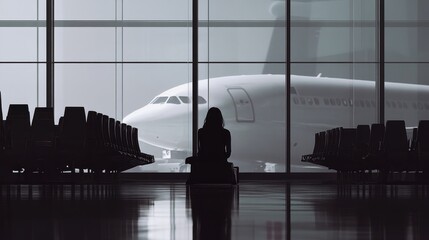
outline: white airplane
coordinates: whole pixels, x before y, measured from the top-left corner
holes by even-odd
[[[199,123],[201,127],[208,108],[212,106],[219,107],[223,114],[226,128],[232,132],[232,155],[229,160],[239,167],[241,171],[285,172],[286,157],[285,120],[286,115],[285,82],[285,75],[274,75],[264,74],[220,77],[199,81]],[[291,75],[291,165],[292,171],[317,171],[317,166],[300,163],[301,156],[312,152],[315,133],[336,127],[354,127],[359,124],[370,124],[376,122],[376,90],[374,81],[356,80],[322,77],[320,75],[315,77]],[[191,152],[191,101],[189,95],[192,85],[188,83],[170,89],[156,96],[150,103],[126,116],[123,121],[139,129],[139,141],[173,152],[182,152],[184,157]],[[412,84],[386,83],[386,119],[404,119],[409,126],[417,126],[418,120],[428,116],[429,106],[429,86]],[[208,85],[210,90],[208,99]]]

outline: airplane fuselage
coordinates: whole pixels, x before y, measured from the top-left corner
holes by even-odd
[[[225,127],[231,131],[232,139],[232,152],[231,159],[245,171],[285,171],[286,148],[290,144],[286,144],[286,102],[285,75],[244,75],[215,78],[199,81],[199,93],[203,100],[199,106],[199,127],[203,125],[205,114],[209,107],[215,106],[221,109],[225,122]],[[291,75],[291,158],[292,170],[305,171],[306,166],[300,162],[301,155],[311,152],[314,142],[314,133],[336,127],[353,127],[359,124],[369,124],[377,122],[376,86],[373,81],[301,76]],[[191,115],[192,105],[180,97],[187,97],[191,83],[178,86],[161,93],[149,104],[127,116],[124,121],[139,128],[139,139],[148,144],[170,150],[191,153]],[[386,83],[386,108],[386,119],[404,119],[408,126],[416,126],[418,120],[428,116],[429,106],[427,95],[429,87],[420,85],[393,83]],[[173,101],[169,103],[171,96],[182,101]],[[160,101],[159,97],[164,97],[165,102]]]

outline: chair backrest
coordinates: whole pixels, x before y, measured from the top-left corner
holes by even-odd
[[[132,139],[132,126],[128,125],[127,124],[126,129],[127,141],[128,149],[130,153],[134,153],[134,147]]]
[[[418,139],[418,128],[413,128],[412,131],[412,136],[410,140],[409,147],[410,147],[410,151],[415,151],[417,147]]]
[[[312,154],[316,154],[318,150],[318,149],[320,146],[320,133],[315,133],[314,138],[314,145]]]
[[[331,129],[325,131],[325,142],[324,151],[324,155],[329,155],[331,151],[334,138],[333,135],[333,130]]]
[[[24,104],[11,104],[9,107],[8,114],[6,120],[6,130],[5,128],[6,141],[9,148],[16,149],[26,149],[29,138],[30,130],[30,117],[28,109],[28,105]]]
[[[382,147],[383,151],[390,154],[390,153],[407,152],[408,150],[408,142],[405,124],[405,121],[401,120],[390,120],[386,122],[386,126]]]
[[[1,91],[0,93],[0,150],[3,150],[5,142],[5,137],[4,126],[3,115],[2,106],[1,95]]]
[[[416,138],[417,144],[416,143],[419,152],[429,152],[429,120],[421,120],[419,123],[417,133],[417,140]]]
[[[128,125],[124,123],[121,123],[121,134],[123,146],[123,150],[127,152],[130,152],[131,147],[131,143],[129,141],[127,129]]]
[[[329,143],[328,153],[330,156],[334,156],[338,154],[339,143],[340,139],[340,132],[342,128],[335,128],[330,130]]]
[[[118,150],[121,150],[122,152],[124,144],[123,143],[121,124],[121,122],[119,121],[115,121],[115,131],[116,139],[116,143]]]
[[[118,136],[115,134],[117,134],[116,129],[116,120],[113,118],[109,118],[109,138],[110,146],[111,146],[116,148],[118,146],[118,142],[117,140]]]
[[[7,119],[14,118],[30,118],[29,113],[29,108],[27,104],[11,104],[9,107],[8,112]]]
[[[341,128],[340,131],[340,135],[338,149],[338,155],[341,157],[351,157],[353,154],[353,150],[355,145],[356,139],[356,129],[354,128]]]
[[[317,153],[319,155],[323,154],[325,150],[326,142],[326,132],[324,131],[319,133],[319,147]]]
[[[368,152],[369,145],[370,139],[370,126],[368,125],[358,125],[356,129],[356,149],[355,147],[356,152],[359,156],[357,157],[361,157],[364,156],[369,153]]]
[[[106,146],[110,146],[110,136],[109,121],[109,117],[106,115],[102,115],[102,119],[101,124],[102,134],[103,144]]]
[[[87,119],[86,124],[86,143],[90,149],[97,145],[98,143],[98,139],[97,134],[98,136],[97,130],[98,126],[97,125],[97,112],[93,111],[88,111]]]
[[[137,154],[141,153],[139,145],[138,136],[138,129],[136,128],[132,128],[132,143],[134,150],[135,153]]]
[[[64,121],[64,117],[62,115],[59,119],[58,125],[56,127],[56,136],[60,136],[59,135],[62,130]]]
[[[52,107],[36,107],[34,113],[31,128],[31,142],[32,146],[54,147],[55,135],[54,112]]]
[[[383,140],[385,129],[385,128],[384,124],[380,124],[376,123],[371,125],[369,145],[368,153],[375,154],[379,152],[380,150],[381,144]]]
[[[62,129],[60,133],[60,144],[65,147],[82,148],[84,147],[86,135],[86,116],[84,107],[66,107],[65,109],[64,116],[63,125]]]

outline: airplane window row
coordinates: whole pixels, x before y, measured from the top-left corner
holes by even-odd
[[[354,107],[371,108],[369,107],[376,108],[376,103],[372,100],[356,100],[340,98],[324,98],[323,101],[325,105],[329,106],[340,106],[351,107],[356,106]],[[320,103],[319,99],[315,97],[293,97],[293,101],[295,105],[319,105]],[[408,109],[410,105],[406,102],[396,101],[386,101],[386,107],[391,108]],[[429,103],[415,102],[410,103],[413,109],[418,110],[429,110]]]
[[[171,104],[179,104],[183,103],[185,104],[189,104],[193,101],[187,96],[178,96],[180,97],[173,96],[169,97],[165,96],[158,96],[160,97],[155,97],[151,102],[151,104],[166,104],[164,103]],[[205,100],[202,96],[198,96],[198,104],[203,104],[207,103],[206,98]]]

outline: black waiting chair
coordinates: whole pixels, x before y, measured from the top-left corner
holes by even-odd
[[[335,128],[327,131],[326,131],[324,152],[323,154],[323,158],[325,163],[320,165],[329,167],[331,169],[335,169],[339,166],[336,165],[336,160],[338,156],[339,151],[340,133],[342,128]]]
[[[380,166],[381,171],[385,171],[386,173],[397,172],[402,172],[412,170],[414,170],[411,163],[409,158],[407,133],[406,132],[405,121],[401,120],[391,120],[386,122],[386,127],[381,148],[383,153]]]
[[[4,161],[2,157],[4,153],[5,142],[5,138],[4,125],[5,121],[3,119],[3,115],[1,97],[1,92],[0,95],[0,172],[4,171],[2,170],[9,171],[3,166],[5,159]]]
[[[380,124],[376,123],[378,124],[372,124],[371,127],[370,132],[370,136],[368,148],[368,152],[366,156],[362,157],[362,164],[364,169],[369,171],[376,170],[380,169],[380,160],[382,157],[381,147],[384,135],[385,129],[385,128],[384,124]]]
[[[423,120],[419,122],[417,133],[416,151],[417,159],[418,169],[424,173],[426,182],[428,180],[429,180],[429,130],[429,120]]]
[[[9,107],[8,114],[6,119],[5,138],[5,148],[4,153],[5,159],[4,164],[6,165],[5,168],[8,171],[14,170],[18,171],[22,171],[27,160],[28,155],[28,144],[30,133],[30,117],[28,108],[28,104],[11,104]]]
[[[98,132],[101,125],[101,118],[99,120],[97,112],[93,111],[88,111],[86,126],[86,137],[85,141],[86,145],[86,154],[85,159],[86,157],[85,163],[86,167],[90,170],[94,170],[96,168],[97,162],[97,157],[99,153],[100,155],[100,145],[99,134],[102,134]],[[97,121],[100,121],[100,123],[97,123]]]
[[[57,144],[58,164],[58,168],[62,171],[66,170],[74,173],[76,168],[80,169],[82,172],[83,168],[88,168],[85,161],[86,153],[85,143],[86,137],[86,118],[85,109],[82,107],[66,107],[64,114],[64,122],[61,131],[59,135]]]
[[[358,125],[356,128],[356,138],[353,156],[355,163],[360,170],[364,171],[366,170],[366,166],[363,162],[363,157],[367,156],[369,152],[370,132],[370,126],[368,125]]]
[[[53,108],[47,107],[36,107],[34,113],[31,127],[31,131],[29,145],[29,154],[28,161],[25,165],[25,172],[31,172],[35,171],[42,172],[47,171],[51,168],[54,163],[55,136],[56,136],[54,120],[54,115]]]
[[[238,168],[233,166],[233,164],[228,162],[226,163],[208,163],[203,161],[195,160],[191,165],[191,171],[187,180],[187,184],[238,184]]]
[[[353,150],[355,145],[356,137],[356,129],[354,128],[341,128],[340,130],[340,134],[338,146],[338,152],[335,165],[337,170],[343,172],[351,172],[356,170],[357,168],[356,162],[354,161]]]
[[[320,143],[320,133],[315,133],[314,144],[313,150],[311,154],[303,155],[301,160],[302,162],[306,162],[310,163],[314,161],[315,159],[316,154],[318,151]]]
[[[154,161],[154,157],[155,156],[144,153],[142,153],[139,146],[138,135],[138,129],[136,128],[132,128],[132,144],[134,149],[134,153],[136,156],[136,158],[143,162],[145,164],[153,163]]]

